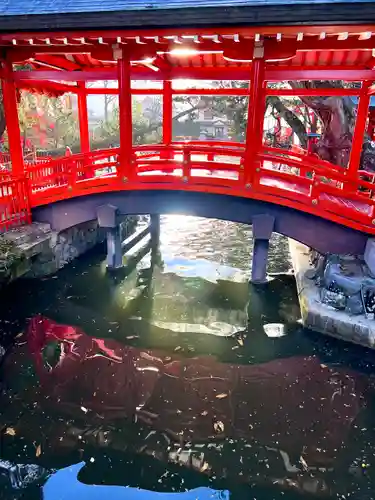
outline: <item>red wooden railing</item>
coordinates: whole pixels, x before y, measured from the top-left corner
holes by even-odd
[[[113,190],[144,190],[154,189],[196,191],[225,194],[267,201],[311,213],[375,235],[374,190],[374,174],[360,171],[355,179],[349,177],[345,168],[321,160],[298,149],[289,150],[273,148],[264,146],[255,156],[254,165],[246,165],[245,148],[243,144],[228,142],[199,142],[175,142],[168,146],[161,144],[134,146],[130,156],[130,164],[122,165],[119,148],[90,152],[26,165],[26,172],[30,185],[30,202],[33,207],[72,197]],[[251,176],[245,174],[251,169]]]
[[[353,179],[344,168],[319,159],[295,148],[288,150],[263,146],[255,155],[253,165],[247,165],[244,144],[227,142],[175,142],[168,146],[161,144],[134,146],[130,155],[130,163],[123,164],[119,148],[108,149],[54,159],[39,160],[35,162],[25,162],[25,179],[13,179],[4,175],[0,183],[0,201],[3,207],[0,211],[0,229],[9,227],[29,221],[29,203],[33,207],[77,196],[116,190],[180,190],[224,194],[266,201],[304,211],[375,235],[375,209],[374,186],[375,174],[362,171]]]
[[[32,222],[31,221],[28,186],[27,178],[13,178],[8,174],[0,174],[0,232],[4,232],[12,228]]]

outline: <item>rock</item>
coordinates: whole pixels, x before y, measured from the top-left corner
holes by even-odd
[[[346,308],[346,299],[345,295],[341,293],[337,293],[323,288],[321,292],[321,301],[325,304],[335,308],[336,309],[342,310]]]
[[[32,464],[21,464],[23,465],[14,464],[6,460],[0,460],[0,488],[2,492],[10,490],[22,490],[33,484],[39,484],[39,481],[47,477],[48,471],[40,466]]]
[[[360,293],[347,298],[345,310],[348,314],[354,315],[358,315],[364,313],[364,310],[362,301]]]
[[[21,276],[32,278],[43,277],[54,273],[77,257],[105,240],[105,230],[98,227],[98,221],[94,220],[75,227],[70,228],[60,233],[51,230],[50,225],[43,223],[35,223],[11,230],[4,235],[0,235],[0,286]],[[125,232],[132,232],[139,218],[134,216],[126,216],[122,224]]]
[[[375,239],[370,237],[367,241],[364,254],[364,259],[372,276],[375,276]]]

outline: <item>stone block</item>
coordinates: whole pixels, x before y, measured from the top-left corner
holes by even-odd
[[[372,276],[375,277],[375,238],[369,238],[367,241],[364,254],[364,260],[368,267],[370,271]]]
[[[98,223],[100,227],[109,228],[113,228],[117,226],[119,222],[118,219],[118,209],[112,205],[109,204],[98,207],[97,212],[97,217]]]
[[[346,308],[345,309],[348,314],[355,315],[363,314],[364,310],[361,297],[360,294],[356,294],[347,298],[346,304]]]

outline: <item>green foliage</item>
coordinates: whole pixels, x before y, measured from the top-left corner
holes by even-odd
[[[161,137],[162,111],[160,98],[156,97],[151,97],[145,105],[133,98],[132,109],[133,139],[134,144],[156,143],[161,141]],[[119,143],[119,110],[118,105],[114,105],[112,109],[107,114],[107,118],[102,121],[96,131],[100,139],[110,139],[115,143]]]
[[[0,237],[0,282],[3,277],[8,275],[12,267],[16,265],[24,259],[24,256],[19,249],[13,242],[6,239],[3,234]]]
[[[79,125],[76,113],[65,104],[64,97],[56,98],[23,91],[21,93],[18,111],[21,135],[25,144],[28,138],[34,139],[38,142],[40,134],[45,133],[47,142],[55,148],[69,146],[79,140]],[[5,131],[5,120],[2,103],[2,93],[0,93],[0,139]],[[34,132],[34,128],[42,122],[46,125],[44,132]],[[4,127],[2,128],[2,118]]]

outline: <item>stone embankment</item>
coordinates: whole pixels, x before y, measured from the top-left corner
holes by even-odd
[[[370,267],[367,255],[319,255],[307,247],[295,241],[289,240],[290,250],[296,281],[303,325],[307,328],[367,347],[375,348],[375,276]]]
[[[29,225],[13,229],[4,234],[0,235],[0,286],[8,283],[20,277],[35,278],[46,276],[54,273],[79,256],[105,241],[105,230],[99,227],[97,221],[91,221],[70,228],[59,233],[52,230],[49,224],[43,223],[33,223]],[[133,233],[137,224],[137,217],[127,215],[121,224],[123,240]]]

